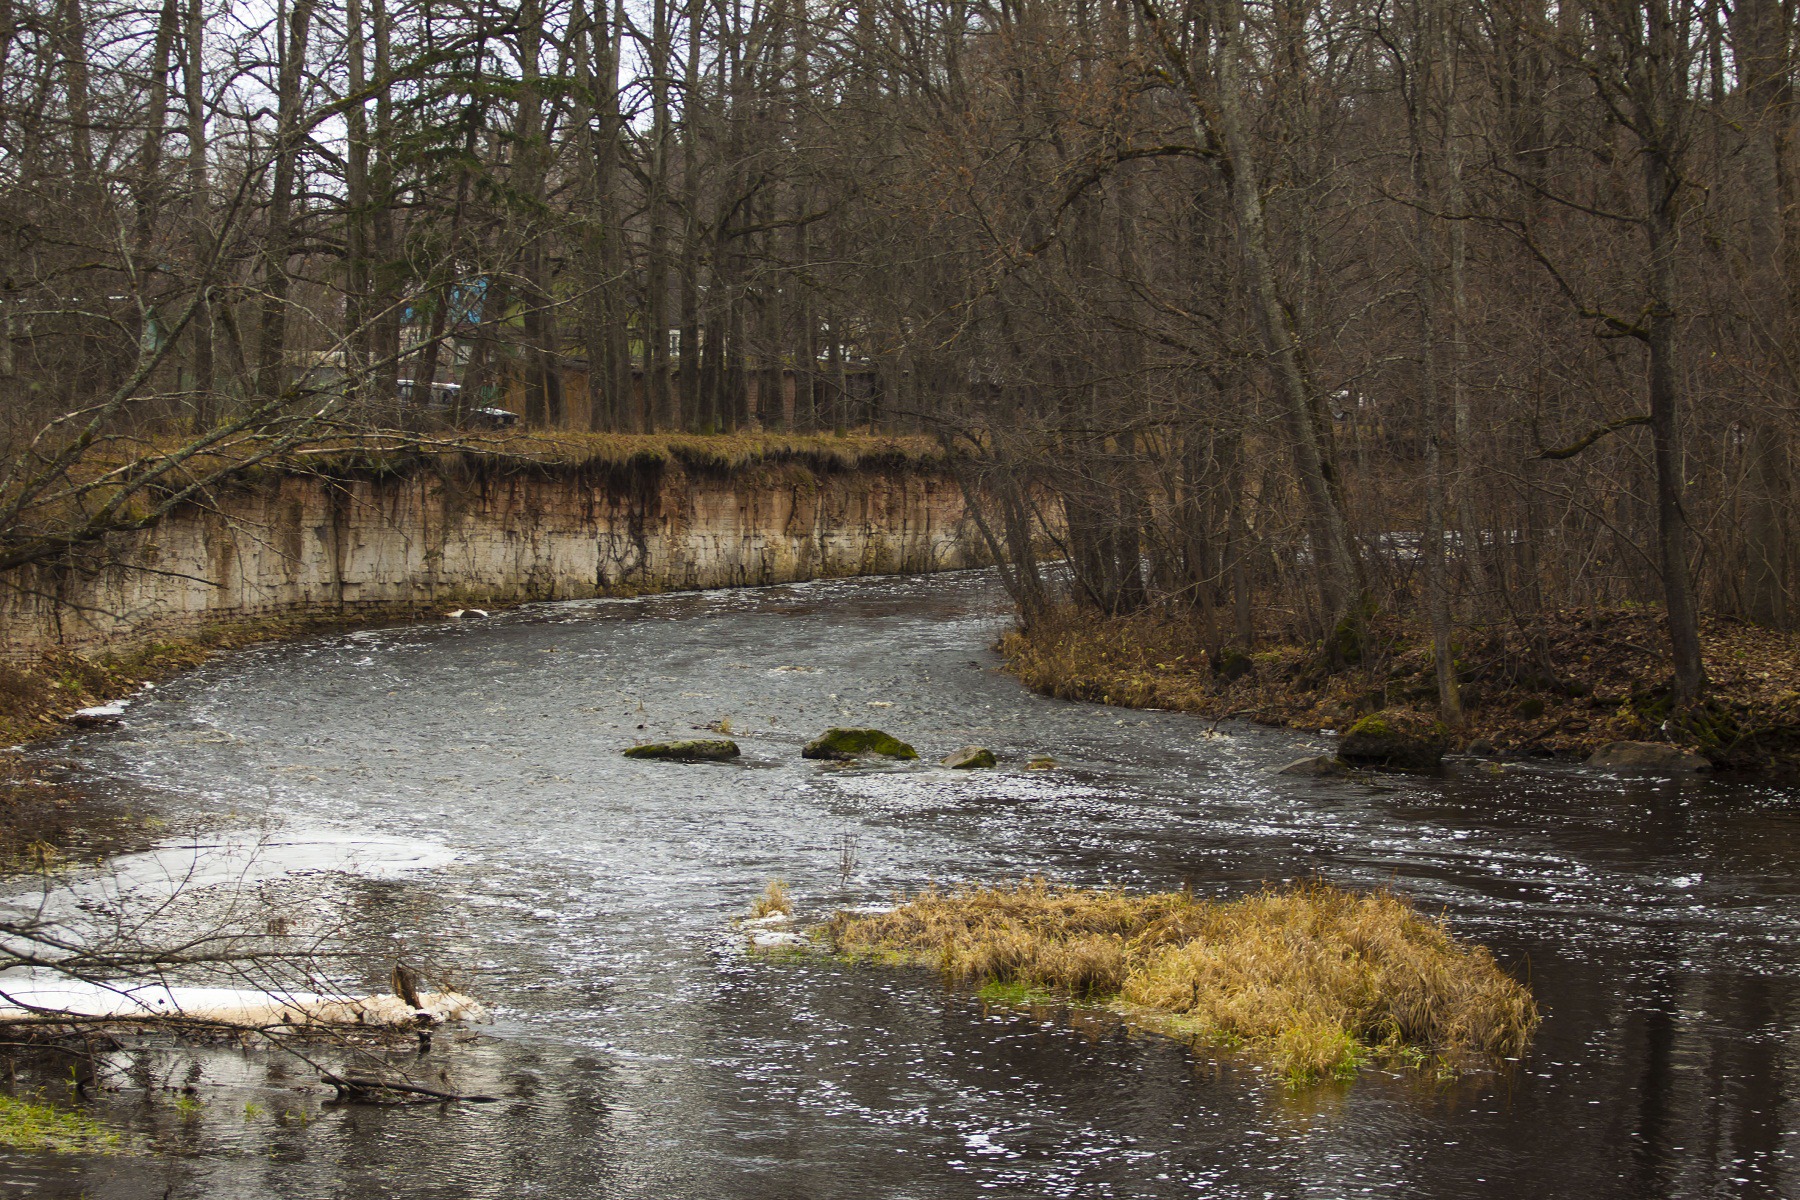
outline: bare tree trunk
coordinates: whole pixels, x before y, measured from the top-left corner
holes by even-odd
[[[346,247],[345,260],[344,341],[346,388],[348,397],[365,405],[373,398],[385,406],[393,397],[371,395],[369,383],[372,249],[371,225],[374,211],[369,188],[370,138],[365,100],[361,96],[368,84],[366,57],[366,25],[361,0],[345,0],[347,87],[354,99],[346,113],[345,196]]]
[[[1743,147],[1744,177],[1749,192],[1747,325],[1760,333],[1767,352],[1766,376],[1791,411],[1795,404],[1795,371],[1788,360],[1794,336],[1792,260],[1795,250],[1789,228],[1791,193],[1788,156],[1793,111],[1787,6],[1777,0],[1737,0],[1731,15],[1734,53],[1747,109]],[[1788,446],[1782,433],[1765,413],[1747,415],[1748,494],[1745,518],[1744,607],[1750,619],[1779,629],[1789,621],[1786,509]]]
[[[1676,299],[1678,292],[1677,256],[1683,178],[1674,156],[1683,136],[1677,110],[1687,102],[1678,65],[1677,34],[1658,0],[1646,8],[1648,41],[1642,66],[1634,81],[1640,89],[1638,116],[1645,145],[1642,164],[1648,250],[1648,297],[1647,334],[1649,407],[1654,450],[1658,553],[1673,660],[1676,701],[1685,705],[1700,698],[1706,687],[1687,547],[1687,520],[1683,505],[1685,486],[1680,371]]]
[[[195,261],[203,271],[211,252],[210,212],[211,192],[207,157],[209,144],[204,97],[204,0],[187,0],[184,29],[185,53],[183,64],[184,101],[188,147],[188,238]],[[190,334],[193,399],[193,424],[196,431],[207,429],[214,419],[215,391],[211,302],[204,295]],[[197,288],[210,289],[210,281],[203,273],[195,282]]]
[[[401,312],[395,274],[397,258],[394,233],[394,154],[395,135],[392,88],[392,22],[386,0],[368,0],[375,49],[374,74],[377,87],[373,154],[368,183],[374,209],[369,226],[369,249],[373,259],[370,272],[370,348],[373,391],[382,405],[393,403],[398,397]],[[415,403],[430,402],[429,385],[424,393],[415,391]]]
[[[669,91],[673,28],[669,10],[670,0],[653,0],[650,85],[651,99],[650,155],[647,206],[648,242],[646,249],[645,298],[643,336],[645,347],[647,430],[667,429],[673,425],[668,328],[669,275],[668,240],[668,206],[671,109]]]
[[[263,298],[260,315],[255,391],[266,398],[286,389],[286,339],[290,286],[289,264],[294,240],[293,216],[299,155],[302,143],[300,103],[307,44],[317,0],[294,0],[283,40],[278,72],[277,125],[263,259]]]
[[[1673,660],[1676,699],[1683,704],[1699,699],[1706,687],[1687,549],[1687,523],[1682,501],[1685,488],[1682,440],[1682,403],[1679,377],[1677,317],[1673,305],[1677,290],[1676,265],[1676,190],[1680,185],[1659,147],[1651,146],[1644,156],[1644,187],[1649,215],[1646,227],[1649,244],[1648,386],[1654,450],[1658,551]]]
[[[1154,0],[1139,0],[1140,8],[1156,30],[1164,60],[1183,83],[1197,139],[1202,147],[1212,148],[1233,205],[1257,321],[1283,403],[1291,453],[1306,506],[1311,547],[1323,615],[1327,625],[1358,619],[1366,590],[1362,567],[1345,515],[1329,427],[1280,290],[1268,234],[1258,166],[1241,103],[1245,91],[1240,78],[1241,0],[1212,0],[1217,47],[1213,60],[1216,82],[1209,92],[1202,89],[1184,52],[1174,38]]]
[[[1464,722],[1452,645],[1452,619],[1445,541],[1445,502],[1448,489],[1441,446],[1445,412],[1445,349],[1439,337],[1439,315],[1444,309],[1444,288],[1438,261],[1436,220],[1432,214],[1438,189],[1433,187],[1429,124],[1440,87],[1444,88],[1445,117],[1454,100],[1448,93],[1450,40],[1440,32],[1448,13],[1440,4],[1416,6],[1408,116],[1411,129],[1413,181],[1418,200],[1414,210],[1415,253],[1419,275],[1419,330],[1422,376],[1426,500],[1422,551],[1427,609],[1441,719],[1454,729]],[[1451,352],[1451,371],[1458,365],[1455,351]]]

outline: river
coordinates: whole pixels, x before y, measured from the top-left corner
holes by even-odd
[[[1800,823],[1794,790],[1751,781],[1627,782],[1548,764],[1361,782],[1275,777],[1270,769],[1328,743],[1286,731],[1046,700],[999,672],[991,647],[1007,618],[991,573],[530,606],[486,621],[405,626],[256,649],[224,657],[138,702],[123,725],[49,748],[80,763],[91,791],[173,824],[371,836],[413,854],[398,870],[269,871],[275,903],[330,909],[367,945],[385,938],[449,971],[494,1012],[471,1036],[441,1038],[419,1070],[451,1087],[502,1096],[495,1105],[331,1106],[312,1072],[269,1050],[206,1048],[121,1051],[121,1082],[94,1110],[157,1151],[106,1157],[13,1155],[0,1162],[0,1191],[63,1197],[647,1197],[700,1200],[866,1197],[1771,1197],[1800,1195]],[[1290,1093],[1251,1067],[1076,1013],[994,1009],[922,971],[745,956],[729,924],[770,878],[787,879],[805,915],[938,881],[1028,876],[1226,895],[1287,878],[1398,888],[1530,979],[1546,1017],[1529,1056],[1507,1072],[1444,1082],[1370,1069],[1352,1083]],[[1001,771],[953,772],[927,765],[846,768],[800,760],[802,742],[831,724],[877,724],[916,744],[927,761],[971,741],[996,750]],[[735,764],[676,765],[622,759],[621,747],[724,720],[745,751]],[[130,1083],[177,1067],[201,1105],[180,1115]],[[1040,752],[1059,760],[1053,772],[1020,769]]]

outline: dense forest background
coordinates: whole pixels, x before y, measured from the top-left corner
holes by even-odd
[[[606,432],[874,429],[935,437],[954,453],[1028,626],[1069,593],[1110,615],[1157,609],[1191,614],[1215,651],[1282,631],[1352,658],[1369,613],[1416,612],[1436,645],[1442,711],[1455,715],[1457,629],[1580,606],[1661,605],[1679,700],[1705,690],[1696,621],[1708,611],[1785,629],[1796,615],[1792,462],[1800,365],[1800,228],[1796,228],[1794,5],[1780,0],[1371,0],[966,2],[962,0],[281,0],[272,7],[205,0],[0,0],[0,567],[43,559],[225,478],[220,463],[280,454],[309,441],[466,429],[482,408],[513,409],[528,426]],[[1066,555],[1066,574],[1040,573],[1032,549]]]

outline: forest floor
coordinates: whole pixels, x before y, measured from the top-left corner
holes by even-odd
[[[1800,636],[1724,618],[1704,619],[1700,632],[1711,688],[1706,703],[1685,713],[1674,712],[1669,691],[1671,672],[1665,623],[1659,610],[1641,607],[1561,611],[1534,618],[1526,625],[1466,630],[1454,647],[1466,722],[1453,736],[1453,750],[1541,757],[1583,756],[1604,743],[1623,740],[1670,742],[1704,754],[1719,767],[1800,772]],[[1269,644],[1245,654],[1225,649],[1215,663],[1198,620],[1142,615],[1107,619],[1065,608],[1029,632],[1009,633],[1001,647],[1010,671],[1035,690],[1055,696],[1127,707],[1166,709],[1301,729],[1341,731],[1364,713],[1386,709],[1438,716],[1437,690],[1428,635],[1418,626],[1384,614],[1373,620],[1361,663],[1329,671],[1316,644]]]

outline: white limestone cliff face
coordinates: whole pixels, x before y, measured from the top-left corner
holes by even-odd
[[[828,472],[777,464],[718,474],[690,474],[675,466],[646,470],[545,469],[442,475],[428,468],[377,478],[276,477],[219,497],[213,509],[190,509],[110,545],[110,565],[92,572],[34,567],[0,580],[0,624],[6,657],[23,660],[57,647],[81,652],[121,648],[219,623],[287,615],[372,616],[528,601],[800,581],[825,577],[925,572],[982,565],[989,559],[952,477],[918,469],[870,467]]]

